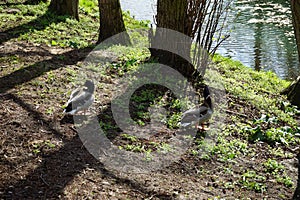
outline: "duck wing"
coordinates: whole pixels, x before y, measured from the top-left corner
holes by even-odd
[[[94,99],[93,94],[87,91],[84,91],[80,92],[76,92],[76,94],[73,98],[69,100],[69,102],[64,112],[71,114],[75,114],[77,112],[81,110],[86,109],[93,103]]]
[[[195,123],[197,122],[207,113],[208,109],[208,108],[204,106],[200,106],[199,108],[196,108],[185,111],[182,116],[181,123],[182,126],[187,126],[193,123]]]
[[[74,90],[73,90],[71,94],[67,104],[69,104],[76,96],[82,92],[83,92],[83,89],[82,88],[78,88]]]

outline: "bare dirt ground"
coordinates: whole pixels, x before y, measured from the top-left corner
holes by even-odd
[[[232,163],[225,163],[215,158],[207,160],[186,153],[182,158],[169,166],[149,174],[120,173],[108,169],[87,151],[77,134],[71,119],[62,116],[62,107],[68,97],[66,93],[72,88],[71,83],[65,80],[68,75],[67,68],[76,70],[78,62],[82,61],[91,49],[74,50],[51,47],[23,42],[5,42],[0,47],[1,62],[0,71],[0,199],[7,199],[159,199],[212,199],[216,198],[231,199],[291,199],[295,188],[286,188],[279,184],[273,179],[267,180],[267,192],[259,193],[242,187],[238,180],[246,169],[254,169],[259,171],[259,164],[270,156],[264,143],[250,144],[257,150],[254,156],[243,156]],[[296,184],[297,178],[296,158],[283,161],[289,172],[288,174]],[[250,117],[254,113],[251,106],[237,100],[232,99],[236,104],[244,107],[244,114]],[[96,93],[109,103],[110,99],[109,89]],[[237,184],[232,188],[223,186],[225,182],[234,182]],[[110,83],[108,87],[114,87],[114,81],[102,80]],[[230,166],[233,171],[226,173],[225,169]]]

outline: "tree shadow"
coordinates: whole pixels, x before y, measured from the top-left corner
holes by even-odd
[[[29,66],[15,71],[7,75],[0,78],[0,83],[1,87],[0,89],[0,93],[4,93],[8,90],[13,88],[18,85],[22,84],[42,75],[47,72],[49,71],[58,69],[62,67],[65,67],[65,65],[73,65],[77,63],[78,61],[82,60],[91,52],[93,48],[91,47],[85,47],[87,48],[80,49],[76,49],[60,54],[54,56],[50,59],[41,61]],[[60,58],[64,58],[63,60]]]
[[[116,183],[129,187],[145,196],[154,196],[165,199],[173,199],[173,196],[163,193],[159,193],[147,188],[146,184],[127,178],[123,178],[108,170],[85,149],[83,143],[77,135],[70,139],[63,139],[64,144],[61,148],[54,152],[42,154],[41,159],[42,161],[39,166],[31,171],[24,179],[20,179],[14,184],[8,185],[1,189],[2,198],[7,199],[53,199],[62,198],[64,195],[64,189],[68,183],[69,183],[87,167],[92,168],[99,171],[104,179],[114,179]],[[64,135],[50,125],[51,124],[45,119],[44,119],[40,113],[34,110],[31,106],[24,102],[19,98],[12,94],[6,94],[8,98],[10,98],[28,112],[32,113],[33,118],[46,122],[42,125],[51,130],[51,133],[59,137],[59,136]]]
[[[296,188],[292,199],[295,200],[299,200],[300,198],[300,153],[297,154],[298,164],[297,162],[298,170],[298,175],[297,186]]]
[[[165,199],[174,199],[170,195],[149,190],[145,184],[129,179],[120,177],[114,173],[105,169],[103,165],[92,156],[83,146],[83,144],[78,135],[70,139],[64,138],[64,134],[54,127],[52,121],[44,118],[42,114],[33,108],[33,106],[25,102],[13,94],[6,92],[18,85],[28,82],[35,78],[40,76],[49,71],[61,68],[67,65],[74,65],[79,61],[84,59],[92,49],[92,47],[88,47],[83,49],[75,49],[58,55],[54,55],[51,59],[41,61],[24,68],[20,69],[0,78],[0,94],[5,95],[29,113],[34,121],[40,120],[45,128],[51,132],[47,134],[53,134],[56,138],[61,138],[64,144],[61,148],[56,151],[49,153],[41,154],[41,162],[38,167],[34,169],[25,177],[21,178],[14,184],[6,185],[0,189],[1,197],[5,199],[36,199],[61,198],[65,187],[69,182],[73,180],[75,176],[83,171],[86,167],[93,168],[100,171],[103,175],[105,179],[114,179],[117,183],[128,187],[146,196],[156,196]],[[109,105],[108,108],[102,111],[98,116],[109,115],[109,120],[114,118]],[[22,54],[23,52],[17,50],[16,54]],[[63,61],[60,57],[64,57]],[[8,54],[1,54],[4,56]]]
[[[2,1],[4,2],[0,2],[0,6],[8,6],[23,5],[36,5],[42,2],[47,2],[47,0],[30,0],[14,2],[7,2],[7,0]]]
[[[0,38],[0,45],[9,40],[14,38],[18,38],[20,35],[25,34],[34,30],[35,30],[39,31],[44,29],[50,25],[50,24],[55,23],[65,22],[68,17],[69,19],[69,16],[58,16],[51,12],[52,11],[47,10],[43,15],[27,23],[11,28],[2,32],[0,32],[1,37]]]

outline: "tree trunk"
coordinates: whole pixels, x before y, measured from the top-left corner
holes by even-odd
[[[59,15],[68,15],[75,18],[75,19],[79,21],[78,7],[79,1],[79,0],[51,0],[51,2],[49,6],[49,10],[58,14]]]
[[[289,94],[288,93],[288,98],[291,103],[291,104],[296,105],[299,109],[300,107],[300,78],[298,77],[297,81],[294,86],[291,90]]]
[[[281,92],[281,94],[287,95],[288,100],[292,103],[290,104],[296,105],[299,109],[300,107],[300,75],[292,84]]]
[[[151,38],[150,39],[151,45],[149,49],[151,53],[151,58],[159,61],[160,63],[165,64],[177,70],[191,82],[195,82],[195,78],[197,79],[199,75],[191,63],[190,53],[191,49],[192,39],[191,30],[189,25],[191,18],[187,16],[188,4],[188,0],[157,0],[157,14],[156,19],[157,23],[157,27],[162,28],[170,29],[184,34],[189,37],[184,38],[179,35],[179,37],[174,36],[173,34],[164,29],[157,29],[155,33],[151,33]],[[168,51],[165,49],[171,49],[173,52]],[[156,47],[161,47],[166,50],[159,48]]]
[[[291,0],[292,19],[293,19],[294,32],[296,40],[298,52],[299,59],[300,61],[300,1],[298,0]]]
[[[98,39],[98,43],[102,42],[107,39],[113,36],[113,40],[108,42],[112,42],[115,44],[129,45],[130,43],[130,39],[128,34],[127,34],[122,15],[122,12],[119,0],[98,0],[99,9],[100,15],[100,30]],[[119,38],[114,35],[118,34]]]

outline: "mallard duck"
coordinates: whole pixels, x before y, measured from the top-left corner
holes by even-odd
[[[208,130],[208,128],[205,129],[204,127],[204,123],[208,121],[211,117],[213,113],[212,101],[210,95],[209,89],[208,86],[205,86],[203,94],[204,98],[204,103],[197,108],[190,109],[186,111],[182,114],[182,117],[180,125],[183,127],[185,127],[191,125],[196,125],[196,128],[202,130]],[[201,126],[198,126],[198,124],[201,124]]]
[[[63,112],[72,115],[73,115],[79,112],[80,111],[84,110],[84,115],[85,113],[85,111],[91,106],[94,101],[94,95],[93,95],[95,87],[93,82],[91,80],[87,80],[84,85],[85,86],[76,89],[72,92],[68,101],[66,107]]]

